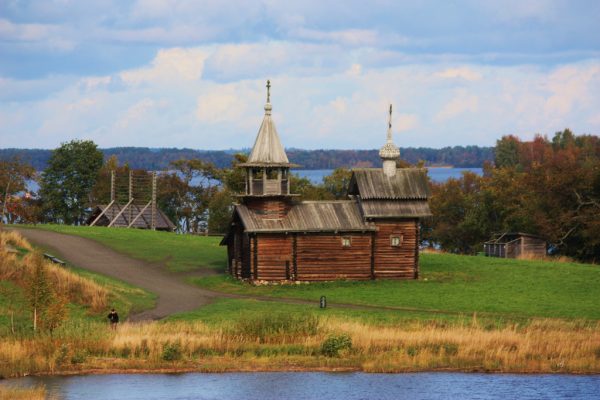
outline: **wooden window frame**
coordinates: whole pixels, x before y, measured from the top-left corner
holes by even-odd
[[[393,234],[395,235],[390,235],[390,246],[393,247],[398,247],[396,248],[402,247],[403,241],[403,235],[401,234]],[[394,239],[398,239],[398,244],[394,244]]]
[[[352,245],[352,241],[351,236],[342,236],[341,238],[341,242],[342,248],[350,248]]]

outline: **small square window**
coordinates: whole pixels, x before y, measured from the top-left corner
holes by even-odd
[[[351,245],[351,238],[349,237],[342,237],[342,247],[350,247]]]
[[[391,236],[390,239],[390,243],[392,247],[400,247],[402,243],[403,239],[402,235],[398,235],[396,236]]]

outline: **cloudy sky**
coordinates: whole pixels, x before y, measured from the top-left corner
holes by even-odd
[[[263,114],[266,79],[271,79],[273,115],[285,147],[364,149],[380,147],[385,137],[387,103],[394,103],[394,141],[401,146],[493,145],[500,136],[513,133],[527,140],[537,133],[549,135],[568,126],[577,133],[600,134],[600,1],[557,0],[371,1],[297,1],[85,0],[0,0],[0,147],[53,148],[70,139],[93,139],[100,147],[133,146],[220,149],[251,147]]]

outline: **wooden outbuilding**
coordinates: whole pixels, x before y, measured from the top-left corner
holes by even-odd
[[[240,279],[274,281],[292,280],[305,281],[319,281],[341,279],[363,280],[381,278],[416,279],[419,274],[419,218],[431,216],[427,201],[430,194],[425,169],[396,169],[396,160],[399,156],[399,149],[393,144],[391,134],[391,108],[387,142],[380,152],[385,168],[353,169],[348,189],[348,200],[334,201],[297,201],[296,195],[290,192],[289,171],[294,165],[289,162],[271,116],[272,109],[268,92],[264,118],[247,162],[238,166],[246,170],[246,187],[234,209],[231,225],[221,244],[227,246],[229,273]]]
[[[547,255],[547,241],[538,236],[526,233],[516,232],[510,232],[497,235],[491,240],[484,243],[484,251],[486,256],[505,258],[541,258]]]
[[[116,203],[112,203],[107,205],[98,205],[93,208],[90,216],[87,221],[87,225],[91,225],[95,221],[94,226],[106,226],[145,229],[152,229],[166,231],[174,231],[176,227],[164,213],[163,211],[157,208],[153,212],[152,207],[148,207],[143,205],[131,204],[124,206]]]

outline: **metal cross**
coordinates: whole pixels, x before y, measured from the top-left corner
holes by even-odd
[[[266,88],[267,86],[267,103],[270,103],[270,89],[271,85],[270,84],[270,80],[268,80],[267,83]]]

